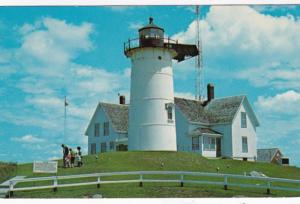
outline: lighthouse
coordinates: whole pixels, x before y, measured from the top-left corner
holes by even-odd
[[[196,45],[192,45],[180,44],[176,41],[164,37],[164,29],[154,24],[153,18],[149,18],[149,24],[139,29],[139,37],[124,43],[124,54],[131,59],[131,75],[130,98],[129,117],[128,140],[128,149],[140,151],[177,151],[175,121],[173,75],[172,60],[182,61],[189,57],[197,56],[198,52]]]

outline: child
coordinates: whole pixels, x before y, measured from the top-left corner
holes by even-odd
[[[77,162],[78,160],[77,166],[80,167],[83,165],[82,158],[81,147],[78,146],[77,148],[78,152],[77,156],[78,154],[78,159]]]
[[[70,153],[65,157],[65,161],[66,167],[69,167],[67,168],[71,167],[71,154]]]
[[[71,162],[71,168],[75,167],[74,166],[75,160],[75,151],[74,151],[70,148]]]

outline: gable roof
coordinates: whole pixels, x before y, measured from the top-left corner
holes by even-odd
[[[103,109],[109,118],[112,124],[112,127],[118,132],[127,132],[128,130],[128,105],[113,104],[107,103],[102,103],[100,102],[99,104]]]
[[[174,100],[176,107],[178,107],[183,114],[187,119],[188,121],[193,122],[197,122],[208,123],[209,121],[206,113],[202,104],[199,100],[194,100],[182,98],[179,98],[175,97]]]
[[[109,119],[112,125],[112,126],[116,132],[123,133],[128,131],[128,105],[124,105],[100,102],[99,102],[93,115],[86,129],[85,134],[86,136],[87,134],[87,132],[91,124],[92,120],[97,112],[98,108],[102,108],[105,113]]]
[[[214,99],[207,104],[204,108],[200,101],[175,97],[175,103],[184,115],[190,122],[211,123],[231,123],[234,118],[237,112],[243,101],[246,96],[231,96],[233,97],[220,98]]]
[[[279,149],[280,148],[270,148],[268,149],[257,149],[257,160],[260,161],[267,162],[271,162],[272,160],[275,156],[278,151],[282,156],[282,154]]]
[[[191,132],[191,134],[189,135],[195,136],[202,135],[202,134],[217,135],[222,136],[222,133],[216,131],[211,129],[212,128],[207,128],[199,127],[195,129]]]

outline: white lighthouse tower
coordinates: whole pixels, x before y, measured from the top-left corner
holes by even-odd
[[[129,116],[128,147],[129,150],[152,151],[177,151],[175,123],[174,96],[173,80],[172,59],[176,59],[180,61],[184,60],[185,56],[194,56],[198,54],[196,46],[192,47],[189,45],[181,45],[169,39],[164,39],[164,29],[155,25],[150,17],[149,24],[139,30],[139,38],[134,40],[129,40],[124,46],[124,51],[126,56],[131,58],[131,77],[130,100]],[[182,46],[186,48],[182,53]]]

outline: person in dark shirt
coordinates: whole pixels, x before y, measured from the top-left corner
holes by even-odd
[[[65,169],[66,165],[66,158],[69,153],[69,148],[65,145],[63,144],[61,145],[63,149],[63,166]]]
[[[81,148],[79,145],[77,148],[78,152],[77,153],[79,157],[78,160],[77,166],[80,167],[83,165],[82,159],[82,155]]]

